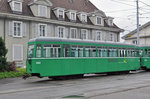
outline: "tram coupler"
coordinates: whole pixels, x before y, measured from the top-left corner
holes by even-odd
[[[22,76],[22,79],[26,80],[27,78],[31,77],[31,75],[26,73]]]

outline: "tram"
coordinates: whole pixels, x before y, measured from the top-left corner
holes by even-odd
[[[139,49],[137,46],[128,44],[118,43],[91,41],[76,40],[57,38],[37,38],[30,40],[28,44],[27,67],[27,73],[31,73],[33,77],[34,76],[43,77],[48,77],[50,78],[63,76],[76,75],[93,74],[102,73],[123,72],[128,72],[132,70],[136,70],[140,69],[140,64]]]
[[[141,52],[141,67],[142,69],[147,70],[149,71],[150,69],[150,62],[149,64],[150,60],[150,46],[146,45],[148,46],[140,46]]]

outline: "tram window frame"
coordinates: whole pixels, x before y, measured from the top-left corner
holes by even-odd
[[[71,57],[84,57],[84,47],[81,45],[72,45],[71,48]]]
[[[108,48],[108,57],[117,57],[117,48],[113,47],[109,47],[111,48]]]
[[[36,47],[36,58],[41,58],[42,56],[42,45],[41,44],[37,44]],[[38,49],[39,48],[41,49]]]
[[[97,56],[100,57],[107,57],[107,47],[97,47]]]
[[[148,57],[150,57],[150,49],[148,49]]]
[[[126,57],[126,49],[124,48],[118,48],[118,57]]]
[[[96,57],[96,46],[91,46],[90,51],[90,57]]]
[[[29,45],[28,48],[28,58],[33,58],[34,57],[34,53],[35,45],[33,44],[31,45]],[[32,51],[32,54],[29,53]]]
[[[139,57],[139,49],[135,49],[135,57]]]
[[[61,45],[57,44],[47,44],[43,45],[43,56],[45,58],[57,58],[61,57]],[[46,48],[49,48],[49,53],[45,52],[44,53],[45,49]],[[47,56],[46,57],[46,55],[47,55]],[[45,47],[45,46],[46,46],[46,47]]]
[[[145,57],[148,57],[148,49],[143,50],[145,51]]]
[[[127,51],[127,56],[130,57],[135,57],[135,49],[133,48],[128,48]]]
[[[85,46],[85,57],[96,57],[96,52],[97,54],[96,47],[96,46]],[[88,52],[88,53],[87,54],[87,52]]]
[[[90,57],[90,46],[85,46],[85,57]],[[87,54],[87,52],[88,52],[88,53]]]
[[[63,57],[70,57],[70,45],[68,44],[64,44],[63,47]]]

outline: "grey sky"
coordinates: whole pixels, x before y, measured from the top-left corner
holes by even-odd
[[[105,12],[107,16],[110,16],[115,18],[114,21],[116,24],[117,25],[121,28],[125,30],[125,32],[120,35],[124,35],[124,34],[128,33],[136,28],[136,4],[135,0],[89,0],[101,10]],[[140,0],[139,4],[140,8],[140,24],[142,25],[149,21],[150,21],[150,0]],[[144,4],[145,3],[147,4]]]

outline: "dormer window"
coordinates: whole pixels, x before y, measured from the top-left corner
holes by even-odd
[[[70,20],[71,20],[75,21],[76,19],[76,12],[70,12]]]
[[[12,10],[16,12],[22,12],[22,2],[17,1],[13,1],[12,4]]]
[[[87,22],[87,15],[85,14],[81,14],[81,21],[83,22]]]
[[[110,19],[108,21],[109,26],[113,26],[113,21],[114,20]]]
[[[38,6],[38,15],[41,17],[47,17],[47,6],[39,5]]]
[[[98,25],[102,25],[102,17],[96,17],[97,26]]]
[[[58,18],[60,19],[64,19],[65,17],[64,10],[59,9],[58,12]]]

